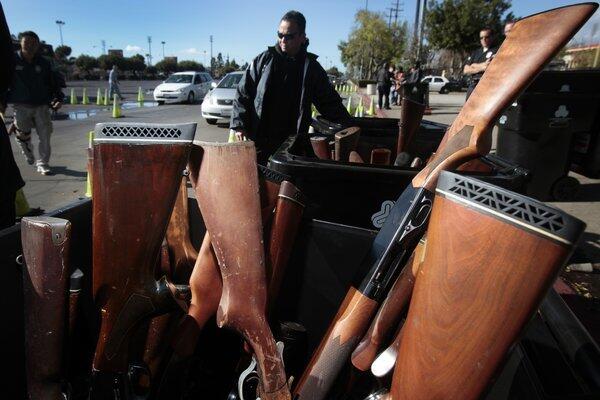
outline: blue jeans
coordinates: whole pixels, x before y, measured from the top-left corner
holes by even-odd
[[[116,94],[117,94],[119,98],[119,99],[123,99],[123,97],[117,84],[111,84],[113,83],[109,84],[109,99],[112,100],[115,93]]]

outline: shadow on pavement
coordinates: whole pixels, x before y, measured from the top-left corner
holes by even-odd
[[[77,177],[83,177],[83,178],[87,176],[87,172],[84,171],[80,171],[72,170],[64,166],[53,166],[51,167],[52,175],[56,175],[60,174],[68,176]]]

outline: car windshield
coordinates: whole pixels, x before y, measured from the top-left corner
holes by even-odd
[[[192,81],[192,75],[185,75],[181,74],[179,75],[173,75],[168,78],[165,82],[166,83],[191,83]]]
[[[238,84],[241,79],[242,75],[243,74],[228,74],[221,80],[217,87],[220,88],[225,88],[229,89],[237,87]]]

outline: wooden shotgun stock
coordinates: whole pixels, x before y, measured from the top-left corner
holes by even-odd
[[[415,135],[419,129],[425,109],[425,105],[411,100],[405,97],[401,101],[401,115],[399,125],[396,155],[406,152],[410,153],[411,152],[413,140]]]
[[[171,274],[169,277],[173,283],[187,284],[198,256],[198,252],[191,243],[190,239],[189,218],[188,202],[187,181],[187,176],[183,175],[181,179],[178,193],[165,236],[169,250],[171,262]]]
[[[90,399],[127,399],[132,397],[130,383],[127,378],[129,345],[132,334],[139,325],[153,317],[185,305],[180,288],[163,278],[156,280],[155,271],[161,246],[180,183],[180,175],[185,166],[195,132],[195,124],[169,125],[147,124],[97,124],[95,131],[94,145],[93,196],[93,295],[101,315],[101,327],[93,363]]]
[[[363,262],[369,271],[357,288],[351,287],[325,335],[294,390],[295,399],[319,400],[324,398],[356,345],[365,332],[380,303],[406,262],[426,228],[438,176],[442,170],[455,168],[467,161],[488,153],[491,146],[491,129],[500,112],[522,91],[544,66],[568,41],[598,7],[594,4],[587,3],[557,9],[520,20],[516,23],[459,114],[446,133],[434,158],[413,180],[396,202]]]
[[[385,148],[376,148],[371,151],[370,164],[379,165],[390,165],[391,156],[391,152],[389,149]]]
[[[364,163],[364,161],[358,152],[354,151],[351,151],[349,155],[349,162],[354,163]]]
[[[298,188],[288,181],[284,181],[281,185],[273,221],[270,232],[270,236],[266,252],[267,267],[266,276],[268,287],[267,316],[274,307],[278,296],[280,287],[299,227],[304,209],[306,201],[305,197]]]
[[[360,127],[349,127],[338,132],[334,134],[335,142],[335,155],[334,159],[337,161],[348,161],[348,159],[350,152],[356,149],[360,135]]]
[[[400,320],[408,307],[414,284],[414,281],[423,258],[426,246],[426,240],[424,236],[420,241],[407,263],[410,268],[404,268],[391,288],[387,296],[381,305],[368,330],[352,354],[351,360],[354,366],[362,371],[368,370],[375,359],[381,347],[400,323]]]
[[[449,398],[478,399],[536,309],[570,256],[585,228],[585,224],[563,212],[532,199],[465,176],[444,172],[439,178],[434,205],[428,231],[428,249],[417,277],[401,342],[392,384],[392,399],[434,399]]]
[[[64,376],[64,368],[63,351],[67,334],[68,287],[67,283],[70,247],[71,225],[67,220],[49,217],[23,217],[21,224],[21,236],[25,266],[23,273],[23,295],[25,315],[25,359],[28,399],[54,400],[63,398],[62,384],[61,380]]]
[[[202,156],[199,171],[189,171],[196,176],[196,193],[199,204],[219,265],[223,282],[222,293],[217,316],[219,326],[236,330],[250,345],[256,357],[260,381],[259,390],[261,399],[289,399],[290,395],[287,386],[283,363],[265,315],[266,306],[267,286],[265,275],[265,263],[258,178],[256,166],[256,152],[252,142],[236,142],[227,144],[211,143],[201,143]]]
[[[314,136],[310,137],[310,141],[313,151],[317,157],[317,158],[326,160],[330,159],[330,152],[328,143],[329,139],[323,136]]]
[[[69,338],[72,338],[74,334],[79,308],[79,299],[81,292],[83,284],[83,278],[84,274],[80,269],[76,269],[70,276],[69,301],[69,311],[68,315],[69,325]]]

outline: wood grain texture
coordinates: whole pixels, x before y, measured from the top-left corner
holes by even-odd
[[[93,231],[93,291],[95,302],[101,313],[101,328],[93,364],[94,370],[126,373],[128,366],[128,348],[133,326],[121,333],[123,337],[115,337],[113,329],[118,320],[136,321],[136,325],[156,309],[157,284],[154,275],[161,245],[180,183],[180,175],[184,168],[190,146],[179,144],[143,145],[128,145],[109,143],[94,144]],[[136,311],[145,315],[126,315],[120,312],[127,306],[137,305]],[[111,348],[110,355],[106,348],[108,340],[119,349]]]
[[[433,162],[429,163],[413,180],[413,187],[425,187],[433,191],[440,170],[452,169],[472,159],[489,152],[491,145],[491,129],[500,114],[536,76],[550,59],[561,49],[597,8],[596,4],[586,3],[552,10],[520,20],[516,23],[483,75],[477,86],[444,136]],[[471,129],[470,137],[455,141],[451,140],[464,130],[467,126]],[[452,151],[443,151],[449,146]]]
[[[188,284],[198,253],[192,244],[190,238],[187,181],[187,176],[182,176],[178,193],[170,219],[165,237],[169,248],[170,258],[172,261],[171,269],[173,274],[169,277],[173,283]]]
[[[265,274],[265,263],[258,176],[256,164],[256,152],[252,142],[238,142],[226,144],[202,143],[203,152],[199,170],[196,181],[196,195],[218,262],[223,282],[222,293],[217,314],[217,324],[237,330],[250,345],[257,359],[262,398],[267,399],[290,398],[283,364],[265,315],[267,288]]]
[[[349,127],[338,132],[334,134],[335,140],[335,155],[334,159],[337,161],[348,161],[348,159],[350,152],[356,149],[360,135],[360,131],[361,131],[359,127]]]
[[[438,196],[435,201],[429,226],[427,251],[417,277],[400,347],[392,385],[393,399],[478,399],[524,326],[536,309],[570,252],[570,248],[453,201]]]
[[[354,288],[350,288],[337,313],[300,379],[294,390],[294,400],[318,400],[326,398],[328,392],[342,368],[346,363],[351,353],[366,330],[371,319],[376,312],[378,303],[362,294]]]
[[[25,347],[25,359],[27,390],[30,399],[52,400],[62,398],[61,381],[64,371],[63,351],[67,333],[67,306],[69,270],[69,264],[71,224],[66,220],[56,218],[24,217],[21,223],[21,237],[25,262],[23,274],[23,287]],[[59,241],[52,237],[56,235],[48,221],[61,226],[60,230],[64,232]]]
[[[391,159],[391,150],[390,150],[386,148],[376,148],[371,151],[370,162],[370,164],[381,165],[390,165]]]
[[[314,137],[310,137],[310,141],[313,151],[317,157],[317,158],[326,160],[330,159],[330,153],[329,149],[328,138],[315,136]]]
[[[425,109],[425,105],[411,100],[405,97],[401,101],[401,114],[399,124],[398,137],[396,149],[396,156],[402,152],[412,152],[412,146],[415,136],[419,129]]]
[[[267,315],[269,315],[276,302],[287,264],[292,251],[303,213],[305,199],[298,188],[288,181],[284,181],[280,188],[280,194],[277,203],[272,224],[270,230],[268,243],[266,249],[266,258],[267,264],[266,277],[268,284],[268,306]]]

